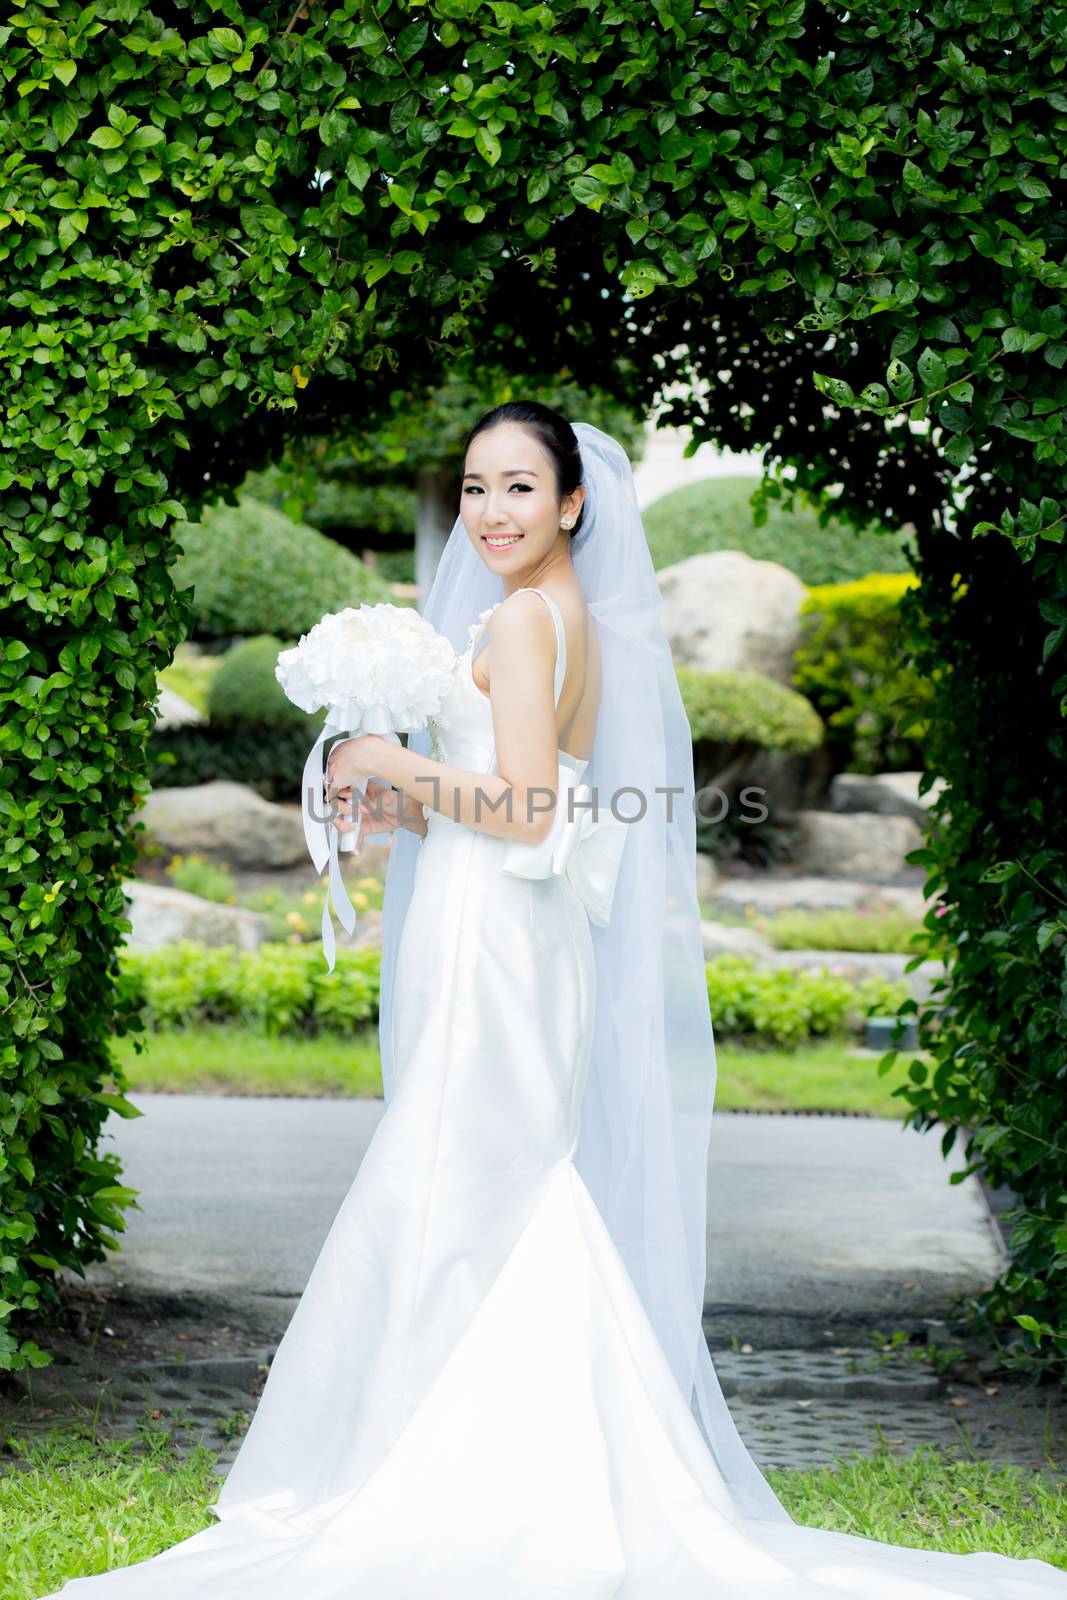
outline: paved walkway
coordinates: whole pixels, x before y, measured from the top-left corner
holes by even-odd
[[[928,1442],[964,1454],[1067,1469],[1067,1404],[1008,1383],[990,1384],[977,1367],[948,1384],[915,1354],[879,1360],[870,1336],[902,1329],[944,1343],[949,1298],[981,1289],[1000,1269],[1000,1240],[977,1182],[947,1183],[963,1156],[942,1160],[938,1137],[870,1118],[723,1113],[715,1118],[710,1161],[709,1269],[705,1324],[720,1380],[742,1434],[762,1468],[820,1465],[883,1445],[900,1455]],[[118,1434],[176,1425],[189,1443],[202,1440],[231,1460],[279,1337],[383,1111],[380,1102],[135,1095],[144,1118],[109,1122],[108,1134],[124,1158],[127,1181],[143,1191],[120,1257],[90,1272],[90,1281],[119,1312],[127,1299],[156,1308],[154,1341],[135,1358],[50,1367],[32,1376],[32,1397],[0,1406],[0,1423],[14,1429],[51,1425],[61,1413],[100,1414]],[[99,1350],[125,1344],[118,1328],[102,1327]]]
[[[999,1270],[999,1239],[977,1182],[949,1186],[948,1172],[964,1163],[958,1152],[944,1162],[937,1134],[918,1134],[886,1119],[722,1113],[713,1120],[709,1173],[709,1260],[707,1313],[713,1344],[762,1333],[759,1344],[823,1345],[822,1326],[878,1325],[940,1314],[946,1295],[981,1289]],[[156,1289],[293,1300],[300,1292],[382,1114],[381,1101],[244,1098],[188,1095],[133,1095],[145,1117],[110,1120],[107,1134],[124,1159],[125,1180],[141,1191],[141,1211],[130,1214],[123,1252],[108,1269],[114,1278]]]

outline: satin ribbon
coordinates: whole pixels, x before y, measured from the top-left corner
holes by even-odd
[[[572,884],[594,924],[608,926],[628,823],[607,812],[593,819],[591,786],[579,782],[575,770],[560,762],[556,805],[551,828],[543,840],[535,844],[517,841],[507,844],[501,870],[513,876],[534,880],[562,874]]]
[[[322,944],[328,970],[333,971],[336,959],[336,937],[331,912],[331,905],[344,929],[350,933],[354,930],[356,914],[347,894],[339,864],[339,848],[355,849],[347,835],[343,843],[337,829],[326,817],[324,747],[327,740],[335,738],[339,741],[364,734],[377,733],[398,744],[401,740],[384,713],[376,706],[363,711],[357,728],[342,726],[329,716],[306,759],[302,780],[302,814],[305,839],[317,874],[328,864],[328,881],[322,916]],[[365,794],[367,779],[353,786],[353,797]],[[312,809],[313,804],[322,808],[318,816]]]

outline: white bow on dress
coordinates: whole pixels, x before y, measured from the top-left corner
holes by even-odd
[[[596,925],[608,926],[617,878],[626,839],[627,822],[609,813],[593,817],[591,786],[579,782],[576,770],[560,762],[557,800],[551,828],[543,840],[534,844],[518,841],[507,844],[501,870],[514,876],[534,880],[562,874],[569,880]]]

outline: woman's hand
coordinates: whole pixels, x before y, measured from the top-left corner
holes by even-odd
[[[381,741],[378,735],[369,734],[346,739],[334,747],[327,758],[325,778],[325,799],[328,807],[344,787],[350,789],[370,778],[378,766],[381,749]]]
[[[401,806],[402,792],[372,779],[367,782],[366,795],[358,797],[358,814],[353,816],[353,789],[345,788],[337,795],[338,818],[335,824],[340,832],[349,833],[357,830],[356,851],[360,848],[365,836],[386,832],[391,834],[398,828],[405,827],[421,834],[425,834],[426,822],[422,806],[407,796],[403,797],[405,804]]]

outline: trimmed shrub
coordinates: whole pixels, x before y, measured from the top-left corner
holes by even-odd
[[[754,1035],[785,1048],[793,1048],[811,1038],[857,1031],[870,1013],[898,1015],[911,992],[907,981],[871,977],[858,984],[824,969],[816,971],[759,967],[751,956],[722,955],[707,964],[709,1003],[716,1034],[720,1037]]]
[[[309,630],[325,612],[394,598],[388,585],[360,560],[309,525],[295,522],[283,513],[259,501],[244,498],[236,505],[219,503],[202,511],[202,521],[182,523],[178,535],[182,552],[173,572],[177,586],[192,585],[196,635],[223,638],[271,633],[292,639]]]
[[[819,716],[805,696],[757,672],[708,672],[680,665],[676,673],[695,745],[699,743],[744,744],[759,749],[806,755],[820,746],[824,729]]]
[[[873,521],[860,531],[833,516],[821,527],[818,510],[802,492],[797,495],[798,509],[791,512],[772,500],[768,505],[766,522],[756,525],[750,501],[759,481],[751,477],[724,477],[704,480],[675,489],[657,499],[642,512],[654,565],[659,570],[698,554],[733,549],[756,559],[773,561],[790,569],[807,585],[846,581],[872,570],[903,572],[911,569],[902,534],[880,530]]]
[[[922,769],[928,718],[923,715],[933,703],[931,685],[910,663],[901,624],[900,607],[903,596],[918,581],[911,575],[869,574],[858,581],[814,587],[801,605],[802,640],[797,652],[793,685],[809,698],[826,723],[826,740],[838,768],[864,773]]]
[[[295,725],[305,730],[312,741],[321,727],[324,713],[309,714],[289,701],[277,679],[275,671],[279,652],[288,646],[269,633],[240,641],[227,651],[210,683],[208,691],[208,713],[211,724],[231,727],[240,723],[278,726]]]

